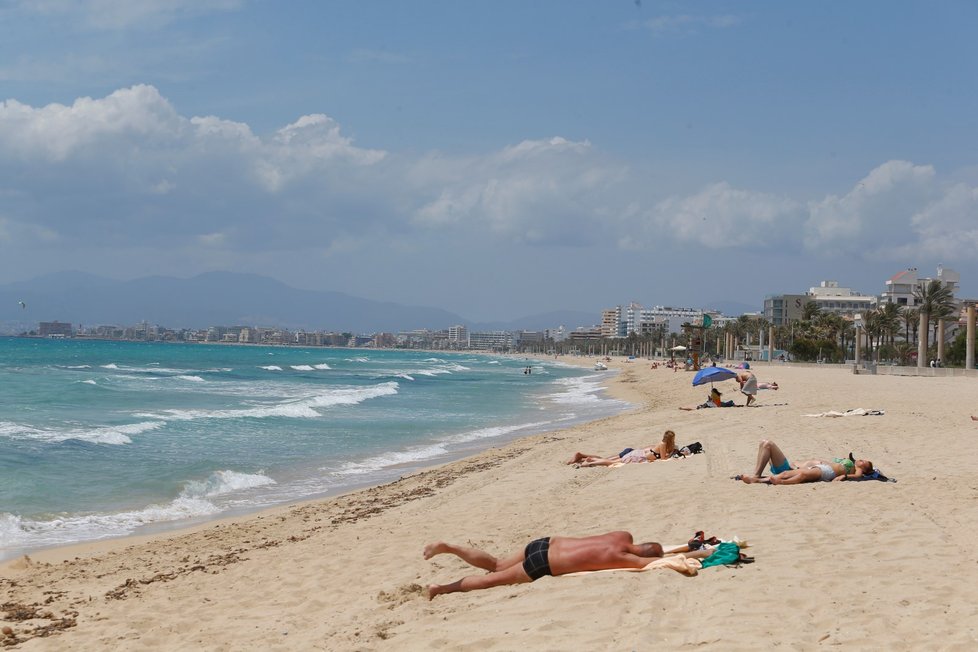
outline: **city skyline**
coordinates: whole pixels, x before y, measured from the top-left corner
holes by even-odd
[[[555,2],[389,3],[294,2],[284,6],[255,0],[77,1],[58,3],[12,2],[1,7],[0,218],[0,284],[27,280],[49,271],[74,270],[125,280],[155,275],[185,277],[220,270],[268,275],[296,288],[344,292],[367,299],[443,308],[474,321],[505,320],[561,309],[600,314],[610,299],[703,307],[723,301],[757,305],[769,294],[804,290],[824,279],[877,295],[884,279],[909,266],[930,273],[941,263],[961,273],[960,297],[978,296],[978,147],[978,89],[967,83],[978,65],[978,44],[969,36],[978,8],[967,2],[839,5],[816,3]]]

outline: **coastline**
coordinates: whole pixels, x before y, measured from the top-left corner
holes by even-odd
[[[173,494],[145,500],[121,510],[120,518],[113,520],[116,511],[89,505],[77,520],[67,513],[60,516],[67,522],[59,529],[59,516],[51,516],[52,528],[42,519],[36,522],[27,517],[21,522],[15,515],[5,522],[4,543],[0,563],[28,554],[36,556],[41,551],[123,537],[153,535],[203,525],[216,520],[245,517],[276,506],[285,506],[308,500],[319,500],[382,484],[423,469],[450,462],[518,438],[548,431],[627,409],[598,388],[591,373],[575,365],[534,356],[533,364],[553,365],[551,374],[534,374],[532,383],[524,380],[508,384],[525,397],[523,410],[497,411],[491,420],[474,421],[454,419],[451,429],[432,430],[428,439],[406,440],[380,448],[378,456],[370,456],[361,469],[354,455],[348,472],[342,465],[344,459],[334,449],[327,452],[331,466],[310,463],[290,474],[291,469],[270,469],[272,490],[264,494],[252,491],[241,500],[219,501],[224,497],[215,491],[192,488],[191,496],[203,496],[202,504],[212,509],[186,509]],[[228,471],[214,472],[207,482],[224,483],[220,474],[253,473],[261,480],[267,466],[231,465]],[[527,356],[518,356],[499,366],[485,369],[504,370],[516,364],[527,365]],[[101,528],[87,527],[86,514],[91,514],[109,525]],[[196,475],[176,476],[186,494]],[[443,356],[449,367],[471,354]],[[72,511],[68,506],[58,502],[44,512]],[[484,365],[492,356],[477,356]],[[568,367],[578,368],[583,373],[569,372]],[[581,376],[573,381],[563,376]],[[17,513],[11,504],[7,511]],[[569,402],[576,408],[567,411]],[[210,365],[221,367],[221,361]]]
[[[361,492],[392,485],[412,476],[443,468],[500,447],[504,447],[523,440],[528,440],[588,422],[570,422],[566,427],[514,437],[503,435],[498,438],[485,450],[461,452],[449,455],[446,460],[428,464],[411,464],[405,466],[405,472],[398,479],[379,483],[365,480],[352,486],[254,509],[242,508],[230,512],[176,521],[165,521],[147,524],[128,534],[30,549],[0,559],[0,577],[5,569],[20,567],[25,556],[36,562],[52,563],[114,551],[133,545],[195,533],[206,528],[258,517],[271,516],[288,509],[351,496]],[[616,383],[608,382],[615,377],[613,371],[604,379],[602,392],[609,397],[632,405],[621,410],[626,412],[636,407],[641,396]],[[590,366],[590,359],[578,356],[562,356],[559,362],[582,368]],[[540,359],[521,354],[483,354],[505,356],[530,360]]]
[[[803,650],[831,644],[908,649],[938,642],[945,649],[971,649],[975,645],[978,619],[968,606],[975,597],[976,559],[968,544],[973,534],[973,424],[968,415],[974,387],[972,379],[857,376],[840,369],[804,369],[759,365],[757,376],[781,383],[781,391],[761,393],[762,408],[681,412],[676,407],[701,402],[702,388],[689,388],[689,374],[613,358],[608,395],[640,399],[627,413],[515,440],[470,457],[408,475],[390,483],[329,498],[271,508],[249,516],[211,521],[187,530],[54,549],[4,564],[0,572],[6,600],[51,616],[0,622],[25,636],[32,627],[53,626],[53,637],[29,639],[21,649],[178,649],[187,647],[301,649],[646,649],[659,646],[752,649],[783,640],[783,622],[794,617],[793,641]],[[706,569],[696,579],[661,573],[611,574],[576,578],[545,578],[535,583],[425,600],[421,594],[426,583],[448,581],[470,572],[455,558],[420,559],[423,544],[439,537],[506,553],[546,534],[585,535],[626,528],[640,538],[678,544],[699,528],[721,537],[740,536],[749,540],[758,563],[741,568]],[[900,482],[837,483],[786,487],[755,487],[728,478],[751,467],[758,438],[774,438],[791,455],[825,454],[852,447]],[[574,469],[562,463],[576,451],[606,453],[655,440],[666,427],[676,430],[679,444],[701,440],[707,453],[687,459],[615,469]],[[915,463],[906,453],[922,432],[956,453],[940,473]],[[802,414],[856,407],[887,409],[885,416],[848,419],[807,419]],[[923,563],[922,550],[955,550],[957,570],[949,575]],[[732,398],[739,397],[730,383],[718,386]]]

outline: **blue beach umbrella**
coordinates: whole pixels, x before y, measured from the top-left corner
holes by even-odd
[[[692,385],[696,386],[719,381],[735,378],[737,374],[734,370],[724,367],[708,367],[700,370],[696,373],[692,381]]]

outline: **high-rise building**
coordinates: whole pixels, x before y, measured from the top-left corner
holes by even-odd
[[[38,334],[42,337],[54,338],[69,337],[73,337],[73,331],[70,323],[64,323],[57,321],[51,322],[39,322]]]

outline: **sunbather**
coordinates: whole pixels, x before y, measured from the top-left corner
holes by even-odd
[[[651,462],[660,459],[668,459],[678,450],[675,445],[675,433],[668,429],[664,434],[661,442],[641,450],[629,449],[624,450],[616,456],[607,457],[587,455],[578,452],[567,464],[578,464],[583,467],[602,466],[609,466],[620,463],[636,463]]]
[[[834,458],[830,460],[813,459],[796,464],[791,464],[776,443],[768,440],[762,440],[758,448],[757,461],[753,475],[739,475],[734,477],[746,483],[795,484],[822,481],[842,481],[850,478],[857,479],[873,472],[873,463],[867,460],[855,459],[851,454],[846,458]],[[764,478],[763,473],[766,466],[770,467],[771,476]]]
[[[717,388],[712,388],[706,402],[695,406],[680,406],[679,409],[689,411],[707,408],[722,407],[738,407],[732,400],[724,401],[722,399],[722,394]]]
[[[470,565],[489,571],[486,575],[469,576],[445,585],[430,584],[426,590],[429,600],[440,594],[478,590],[498,586],[532,582],[546,575],[556,576],[579,572],[612,569],[643,568],[664,554],[662,545],[654,542],[634,544],[630,532],[616,531],[600,535],[580,538],[564,537],[546,537],[532,541],[522,550],[500,559],[482,550],[441,542],[431,543],[425,546],[423,555],[426,560],[443,553],[454,554]],[[713,553],[709,548],[683,554],[688,557],[706,557]]]

